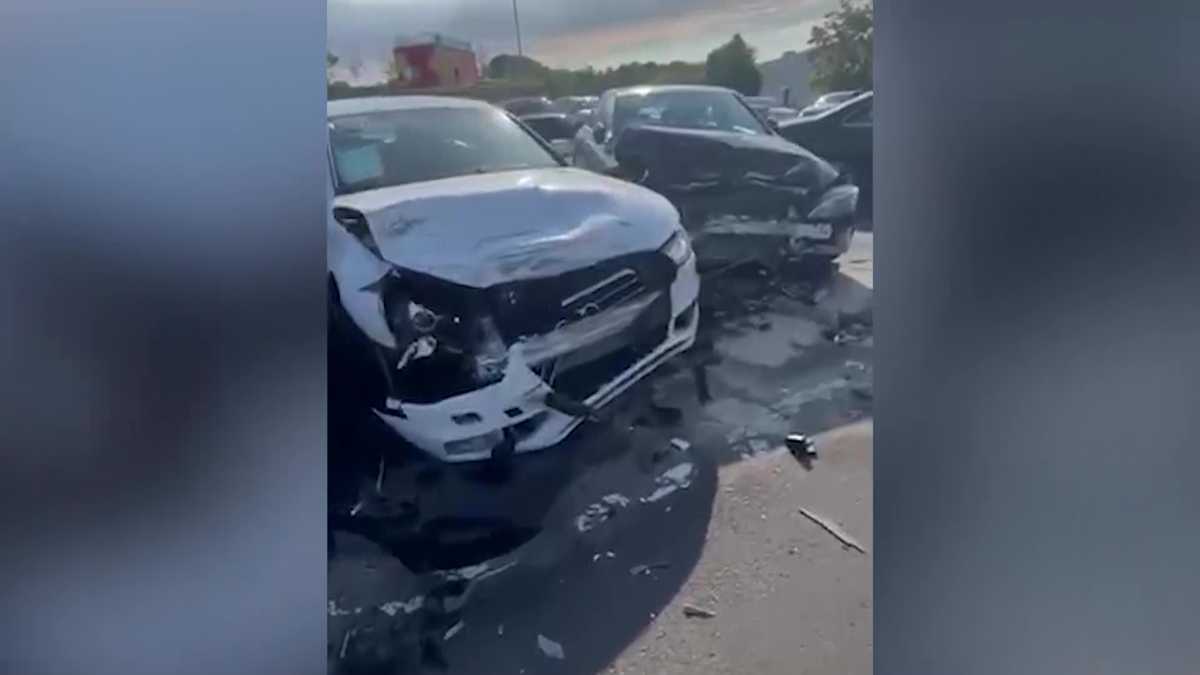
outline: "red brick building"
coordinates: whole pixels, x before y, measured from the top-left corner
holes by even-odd
[[[401,86],[421,88],[460,86],[471,86],[481,79],[476,55],[470,43],[438,34],[401,41],[392,51]]]

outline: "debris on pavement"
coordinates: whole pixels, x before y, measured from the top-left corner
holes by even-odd
[[[811,471],[813,467],[812,463],[817,457],[815,446],[811,438],[803,434],[789,434],[786,439],[786,444],[791,454],[803,467],[807,471]]]
[[[665,561],[655,563],[634,565],[630,570],[630,574],[634,576],[644,575],[648,575],[656,570],[662,569],[666,569],[670,567],[670,563]]]
[[[864,554],[868,553],[866,549],[834,523],[802,507],[798,510],[803,515],[824,529],[836,538],[840,540],[845,546],[852,548]]]
[[[347,609],[343,609],[339,608],[335,600],[328,600],[328,616],[347,616],[358,612],[358,608],[354,611]]]
[[[565,660],[565,653],[562,645],[538,633],[537,639],[537,643],[540,649],[547,657],[558,660]]]
[[[689,442],[679,438],[671,438],[670,444],[677,450],[682,452],[687,450],[692,446]]]
[[[386,468],[386,461],[384,455],[380,455],[378,472],[375,485],[376,494],[382,494],[382,488],[384,480]]]
[[[692,618],[713,618],[717,615],[714,611],[689,604],[685,604],[682,609],[685,616]]]
[[[360,627],[354,627],[347,630],[344,635],[339,652],[339,659],[344,659],[350,642],[358,631]]]
[[[497,567],[492,567],[491,563],[487,562],[460,568],[444,571],[440,571],[435,574],[449,581],[463,580],[472,581],[479,581],[501,573],[517,565],[518,560],[511,560],[506,563]]]
[[[787,446],[793,455],[799,456],[816,457],[815,445],[811,438],[803,434],[795,433],[787,435],[786,442]]]
[[[576,517],[576,529],[582,533],[590,530],[614,516],[617,509],[626,507],[630,501],[627,497],[618,493],[611,493],[602,497],[600,501],[589,505],[582,514]]]
[[[407,601],[392,601],[379,606],[380,610],[389,616],[395,616],[398,612],[402,611],[406,614],[410,614],[422,608],[424,604],[424,596],[418,595]]]
[[[460,620],[449,628],[445,633],[443,637],[443,641],[448,641],[464,628],[465,624],[464,621]]]
[[[499,624],[497,628],[497,635],[499,636],[503,636],[504,634],[504,624]]]
[[[684,489],[688,488],[695,473],[695,466],[689,462],[684,462],[669,469],[655,479],[655,483],[658,487],[649,496],[641,498],[641,503],[651,503],[659,500],[673,493],[679,489]]]

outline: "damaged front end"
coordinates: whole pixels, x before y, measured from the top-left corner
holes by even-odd
[[[781,256],[818,256],[832,259],[847,250],[853,234],[859,189],[828,162],[778,136],[688,129],[643,124],[624,129],[612,150],[622,176],[664,195],[679,209],[702,263],[711,265],[733,262],[742,259]]]
[[[675,237],[660,250],[619,255],[585,267],[549,276],[508,280],[482,289],[391,265],[382,277],[354,292],[374,296],[387,327],[389,340],[368,340],[383,382],[370,406],[383,421],[424,451],[446,461],[471,461],[542,448],[557,442],[600,407],[665,360],[689,347],[696,336],[698,283],[690,250],[685,239],[682,253]]]

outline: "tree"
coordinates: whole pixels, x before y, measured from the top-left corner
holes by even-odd
[[[826,14],[822,23],[812,28],[809,43],[813,48],[809,53],[809,60],[814,65],[810,81],[815,91],[822,92],[873,88],[872,69],[873,11],[870,0],[859,6],[852,0],[839,0],[839,8]]]
[[[339,62],[339,58],[331,52],[327,51],[326,63],[327,67],[327,82],[332,81],[332,68]]]
[[[730,41],[709,53],[705,66],[705,79],[710,84],[727,87],[750,97],[758,94],[762,85],[762,76],[755,63],[755,49],[749,46],[738,33]]]
[[[495,57],[489,62],[487,70],[490,78],[513,80],[526,80],[544,77],[550,69],[536,60],[525,56],[506,54],[502,54]]]

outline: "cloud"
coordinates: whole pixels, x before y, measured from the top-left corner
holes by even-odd
[[[518,0],[524,52],[550,65],[564,67],[605,66],[631,60],[698,60],[737,31],[760,50],[760,58],[769,59],[788,49],[803,48],[810,26],[833,8],[836,0],[607,0]],[[346,62],[379,63],[385,61],[396,36],[435,31],[470,40],[486,55],[516,52],[511,1],[499,0],[328,0],[328,40],[330,49],[344,58]]]

